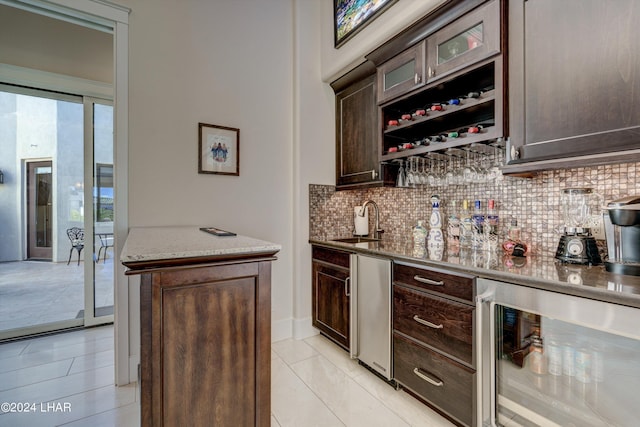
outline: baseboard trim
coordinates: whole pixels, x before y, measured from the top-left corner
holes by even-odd
[[[271,338],[271,342],[275,342],[291,338],[292,336],[292,318],[283,319],[272,321]]]
[[[307,318],[299,319],[288,318],[275,321],[272,322],[272,326],[271,341],[274,342],[292,338],[297,340],[301,340],[319,334],[318,330],[312,326],[312,321],[311,316]]]

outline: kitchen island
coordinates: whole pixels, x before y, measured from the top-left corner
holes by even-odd
[[[271,263],[280,249],[280,245],[244,236],[217,236],[206,233],[195,227],[145,227],[130,229],[120,260],[128,268],[127,275],[140,275],[141,357],[140,383],[141,391],[141,426],[184,425],[196,426],[225,425],[269,426],[270,422]]]

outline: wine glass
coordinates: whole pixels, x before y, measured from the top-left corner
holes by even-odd
[[[436,186],[437,182],[437,177],[436,173],[434,169],[434,162],[433,158],[429,155],[429,164],[430,170],[427,179],[429,186],[433,187]]]
[[[413,167],[413,159],[414,158],[410,157],[407,160],[407,177],[406,181],[407,187],[415,187],[415,175]]]
[[[470,154],[470,150],[467,146],[467,148],[465,148],[466,154],[466,160],[465,165],[462,171],[462,175],[464,183],[470,183],[474,182],[475,178],[475,171],[472,166],[471,163]]]
[[[501,166],[501,158],[502,150],[497,142],[492,144],[494,153],[493,154],[493,161],[487,172],[487,181],[493,181],[498,179],[502,176],[500,168]]]
[[[453,163],[452,159],[453,153],[448,150],[447,149],[446,154],[448,156],[447,163],[447,167],[445,177],[445,184],[448,185],[455,185],[456,181],[456,177],[453,168]]]
[[[398,170],[396,185],[398,187],[405,187],[406,185],[406,177],[405,170],[403,166],[405,161],[401,160],[400,161],[400,166]]]

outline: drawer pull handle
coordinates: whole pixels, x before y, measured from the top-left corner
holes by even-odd
[[[421,370],[417,367],[413,369],[413,373],[420,378],[429,383],[435,386],[440,387],[444,385],[443,381],[437,379],[435,380],[426,375],[419,371]]]
[[[427,326],[431,328],[438,329],[442,329],[443,327],[443,325],[441,324],[437,325],[421,318],[417,315],[413,315],[413,320],[423,325]]]
[[[350,277],[347,277],[344,281],[344,292],[346,297],[350,297],[351,292],[350,283]]]
[[[443,286],[445,282],[441,281],[436,281],[425,278],[415,274],[414,279],[415,280],[419,282],[435,286]]]

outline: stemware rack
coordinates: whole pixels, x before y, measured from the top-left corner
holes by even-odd
[[[474,143],[458,148],[449,148],[442,151],[433,151],[418,155],[409,156],[405,159],[394,159],[387,163],[397,171],[396,180],[396,187],[440,186],[459,185],[474,183],[483,183],[497,178],[498,171],[504,164],[504,143],[503,138],[483,143]],[[470,168],[475,170],[473,176],[463,176],[462,170]],[[409,177],[413,175],[419,177],[417,181]],[[481,156],[479,160],[477,156]]]

